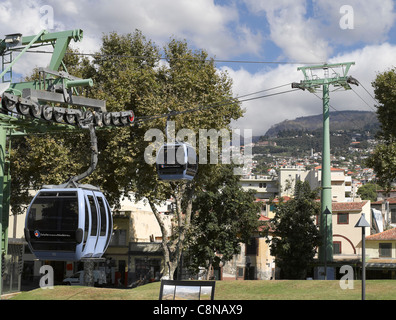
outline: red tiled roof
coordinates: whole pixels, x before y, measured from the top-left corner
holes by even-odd
[[[258,231],[261,232],[268,227],[269,222],[270,223],[271,219],[265,216],[261,215],[260,214],[259,221],[263,222],[262,223],[260,227],[259,225]],[[272,232],[274,231],[271,226],[272,225],[269,225],[269,231]]]
[[[343,169],[342,169],[331,167],[331,169],[330,167],[331,171],[340,171],[340,172],[345,170]],[[317,167],[316,165],[315,170],[321,170],[322,168],[322,166],[320,165],[318,166]]]
[[[380,233],[375,234],[368,236],[366,236],[366,240],[396,240],[396,228],[392,228],[394,229],[387,230]]]
[[[361,211],[363,207],[369,201],[363,201],[361,202],[333,202],[332,205],[332,211]]]
[[[381,204],[387,202],[389,202],[389,204],[396,204],[396,198],[394,197],[392,198],[386,198],[382,200],[377,200],[379,201],[372,202],[372,204]]]
[[[387,201],[391,204],[395,204],[396,202],[396,198],[394,197],[392,198],[387,198],[386,201]]]
[[[286,202],[292,199],[292,198],[288,196],[285,196],[281,197],[281,198],[283,202]],[[276,198],[272,201],[275,203],[276,203],[280,202],[280,198],[279,197]]]

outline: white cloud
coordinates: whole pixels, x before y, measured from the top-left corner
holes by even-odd
[[[395,21],[394,4],[392,0],[383,0],[379,1],[365,0],[348,0],[350,1],[338,0],[329,1],[323,0],[315,0],[314,5],[316,8],[316,14],[315,19],[321,22],[321,28],[324,37],[335,43],[347,45],[352,45],[356,43],[361,42],[368,44],[377,44],[386,40],[389,32]],[[350,16],[353,29],[344,29],[340,27],[340,19],[346,14]],[[340,13],[340,8],[347,4],[353,11]]]
[[[84,33],[83,41],[72,46],[78,48],[85,53],[93,53],[100,48],[102,34],[111,32],[126,33],[139,29],[159,46],[163,46],[172,37],[187,40],[191,46],[207,50],[211,56],[216,56],[225,59],[239,54],[248,53],[258,54],[261,48],[262,38],[259,32],[252,32],[247,25],[239,25],[239,14],[236,6],[232,3],[225,5],[216,5],[213,0],[196,0],[192,1],[178,0],[116,0],[112,1],[102,0],[71,0],[67,1],[49,0],[1,0],[0,5],[0,18],[2,22],[0,29],[0,34],[19,33],[26,35],[35,35],[45,26],[45,12],[39,10],[46,6],[50,6],[53,10],[53,25],[49,32],[74,29],[83,29]],[[15,67],[14,72],[26,75],[35,66],[45,66],[49,61],[49,55],[36,55],[30,54],[27,58],[23,57]]]
[[[160,46],[174,36],[180,39],[186,39],[195,47],[207,49],[210,54],[228,58],[233,54],[239,54],[253,51],[258,52],[262,40],[258,33],[254,33],[246,26],[238,26],[239,13],[236,7],[231,3],[227,5],[216,5],[213,0],[196,0],[192,1],[178,0],[133,0],[129,1],[123,0],[115,0],[111,1],[103,0],[72,0],[65,2],[54,0],[47,0],[54,7],[55,15],[69,28],[82,28],[87,36],[95,35],[99,39],[101,34],[115,31],[119,33],[128,33],[138,29]],[[230,26],[236,26],[234,30],[230,29]]]
[[[264,13],[270,26],[270,38],[276,45],[282,49],[286,58],[296,61],[311,62],[321,62],[325,61],[332,50],[327,41],[320,36],[320,28],[317,20],[306,17],[307,13],[306,0],[297,0],[292,2],[285,0],[272,0],[263,2],[259,2],[254,0],[245,0],[248,7],[254,13],[259,15]]]
[[[291,60],[308,62],[313,61],[323,62],[332,56],[337,45],[342,45],[346,47],[351,47],[360,42],[366,44],[377,44],[386,40],[389,32],[395,21],[394,5],[392,0],[375,1],[369,0],[351,0],[346,3],[353,9],[353,29],[344,29],[340,27],[340,21],[345,13],[340,13],[340,8],[346,4],[345,0],[312,0],[312,8],[309,8],[309,2],[305,0],[297,0],[292,2],[287,0],[270,0],[266,1],[244,0],[251,12],[257,15],[265,15],[269,23],[271,40],[282,49],[285,56]]]

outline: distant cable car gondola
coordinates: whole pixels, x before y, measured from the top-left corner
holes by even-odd
[[[90,185],[76,183],[91,174],[96,169],[98,152],[96,135],[93,125],[89,125],[91,140],[91,164],[87,171],[80,175],[73,177],[61,185],[44,186],[33,199],[28,209],[25,222],[25,237],[31,251],[39,260],[78,261],[84,258],[100,258],[108,247],[111,239],[113,228],[112,214],[108,203],[100,189]]]
[[[33,254],[40,260],[78,261],[84,258],[100,258],[108,247],[113,229],[113,224],[111,210],[102,192],[96,188],[88,185],[75,188],[62,188],[56,187],[40,190],[34,198],[28,209],[25,226],[25,237]]]
[[[157,172],[161,180],[192,180],[196,174],[198,169],[196,150],[190,145],[186,143],[178,142],[174,143],[169,143],[162,146],[158,152],[156,160]]]

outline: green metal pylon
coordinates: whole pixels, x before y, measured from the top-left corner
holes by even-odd
[[[303,90],[307,90],[314,94],[318,88],[322,87],[323,91],[323,142],[322,157],[321,180],[321,204],[320,231],[322,236],[323,242],[319,249],[319,261],[325,264],[333,261],[333,244],[332,221],[331,169],[330,154],[330,136],[329,105],[330,96],[329,98],[330,85],[337,87],[342,87],[347,90],[351,89],[350,83],[356,84],[357,82],[354,78],[346,76],[351,66],[355,64],[354,62],[346,62],[348,63],[331,64],[303,67],[296,69],[302,71],[305,79],[299,83],[293,83],[291,88],[298,88]],[[317,77],[314,73],[318,70],[323,70],[324,74],[322,78]],[[333,70],[332,77],[329,77],[329,70]],[[341,68],[341,74],[335,71]]]
[[[332,218],[332,214],[323,214],[327,208],[331,213],[332,211],[331,175],[330,148],[330,137],[329,104],[329,84],[324,82],[323,87],[323,136],[322,159],[321,193],[321,211],[320,228],[323,235],[323,230],[325,240],[323,246],[319,252],[319,257],[320,261],[332,261],[333,251]]]
[[[4,179],[9,175],[6,172],[6,130],[0,125],[0,226],[1,234],[0,257],[0,272],[2,273],[3,267],[4,269],[3,262],[3,256],[7,254],[8,242],[8,219],[9,211],[6,212],[7,205],[4,205],[6,199],[4,199]],[[2,275],[0,278],[0,295],[2,292]]]

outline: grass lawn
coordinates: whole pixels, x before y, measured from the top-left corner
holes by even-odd
[[[361,300],[361,281],[354,281],[354,289],[341,289],[338,281],[302,280],[304,281],[285,280],[265,281],[256,280],[252,281],[217,281],[215,291],[215,300]],[[96,288],[76,286],[55,286],[54,289],[38,289],[20,293],[11,298],[13,300],[158,300],[160,286],[160,282],[156,282],[132,289],[122,289]],[[396,300],[396,280],[366,280],[366,300]]]

